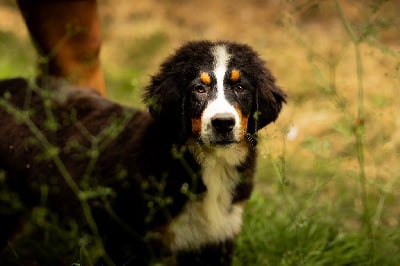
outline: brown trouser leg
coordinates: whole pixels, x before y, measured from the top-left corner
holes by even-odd
[[[101,33],[100,24],[97,9],[97,0],[17,0],[18,4],[40,56],[39,61],[39,67],[40,75],[46,75],[60,77],[64,78],[76,85],[93,89],[104,95],[105,91],[104,79],[100,63]]]

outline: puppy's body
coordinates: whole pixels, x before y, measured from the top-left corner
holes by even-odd
[[[145,98],[151,113],[131,109],[109,101],[89,92],[54,83],[40,82],[32,87],[22,78],[0,82],[1,107],[0,112],[0,169],[4,170],[7,189],[17,193],[24,207],[6,215],[0,221],[1,228],[7,228],[0,235],[3,246],[10,240],[18,222],[35,206],[44,206],[54,212],[61,221],[77,220],[82,232],[94,233],[83,207],[88,202],[107,252],[117,264],[130,263],[134,265],[146,264],[163,253],[177,254],[177,262],[183,265],[201,265],[230,264],[232,256],[232,241],[241,229],[243,204],[250,196],[255,165],[255,140],[253,136],[257,130],[276,119],[285,95],[274,83],[274,79],[257,56],[248,46],[222,42],[193,42],[180,49],[162,65],[160,73],[154,77],[145,92]],[[26,257],[43,264],[44,260],[31,254]],[[65,262],[61,257],[51,263]],[[22,110],[29,110],[28,118]]]

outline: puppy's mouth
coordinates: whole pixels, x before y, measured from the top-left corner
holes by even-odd
[[[228,140],[218,140],[210,142],[210,146],[228,146],[236,143],[240,143],[238,141]]]
[[[201,136],[196,140],[201,144],[206,146],[215,147],[219,147],[228,146],[242,142],[233,136],[233,134],[223,135],[215,134],[217,135],[207,136]]]
[[[211,138],[203,139],[201,136],[196,139],[198,143],[204,146],[213,147],[226,147],[230,146],[244,142],[247,142],[250,146],[254,148],[257,144],[257,138],[251,134],[249,133],[244,133],[243,137],[239,140],[232,137],[218,138]]]
[[[216,141],[212,143],[211,144],[211,145],[222,146],[226,146],[232,144],[237,143],[237,142],[229,140],[219,140],[221,141]]]

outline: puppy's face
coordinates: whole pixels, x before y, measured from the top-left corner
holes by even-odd
[[[198,75],[193,81],[191,85],[191,93],[190,102],[193,104],[189,107],[191,110],[191,127],[193,135],[202,143],[206,145],[225,145],[242,141],[247,131],[248,123],[249,118],[253,101],[254,89],[236,66],[230,65],[232,55],[228,51],[226,45],[215,45],[211,50],[211,56],[209,64],[200,69]]]
[[[192,42],[182,47],[162,65],[160,73],[152,78],[152,83],[145,92],[145,98],[150,105],[150,111],[157,120],[176,125],[180,130],[185,127],[186,137],[192,137],[201,143],[208,146],[228,145],[241,142],[247,133],[254,134],[258,130],[277,118],[282,104],[285,100],[285,95],[279,87],[275,85],[275,80],[269,71],[264,67],[264,63],[249,46],[228,42],[204,42]],[[181,123],[179,127],[175,122]]]

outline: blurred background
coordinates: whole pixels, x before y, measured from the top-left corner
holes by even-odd
[[[265,0],[216,1],[212,0],[164,0],[119,1],[99,0],[99,9],[103,33],[102,62],[107,84],[107,97],[127,105],[145,107],[141,102],[141,92],[164,58],[185,42],[198,39],[231,40],[249,44],[264,58],[279,84],[290,95],[279,120],[261,132],[256,191],[247,211],[245,229],[238,242],[235,260],[236,265],[400,265],[400,231],[399,227],[400,173],[400,2],[380,0],[357,1]],[[36,55],[21,16],[13,0],[0,0],[0,79],[17,76],[34,77]]]

